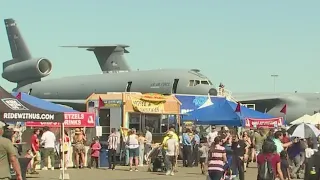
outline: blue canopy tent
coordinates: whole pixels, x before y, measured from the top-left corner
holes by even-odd
[[[182,117],[182,120],[196,120],[196,124],[206,125],[213,124],[218,125],[239,126],[241,125],[241,117],[236,113],[235,113],[233,108],[229,105],[228,101],[224,100],[223,101],[219,101],[215,102],[214,103],[213,105],[198,109],[188,113],[188,115]]]
[[[38,108],[39,108],[52,111],[61,112],[79,112],[75,110],[58,104],[55,104],[51,102],[41,99],[35,97],[27,94],[25,93],[21,93],[21,100],[29,104]],[[13,97],[18,95],[18,92],[12,92]]]
[[[241,112],[235,112],[235,111],[237,104],[236,104],[225,99],[222,99],[224,100],[214,102],[213,105],[209,106],[189,112],[187,116],[183,116],[181,120],[196,120],[196,124],[208,125],[209,124],[221,125],[234,126],[241,126],[243,123],[244,119],[248,118],[252,118],[267,119],[274,118],[273,116],[263,113],[241,106]]]

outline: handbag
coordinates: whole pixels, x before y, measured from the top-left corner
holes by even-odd
[[[64,142],[62,146],[61,147],[61,152],[67,152],[69,150],[69,146],[67,142]]]

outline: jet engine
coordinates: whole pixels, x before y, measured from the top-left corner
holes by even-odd
[[[7,80],[11,82],[18,83],[24,81],[30,81],[39,80],[43,77],[47,76],[51,73],[52,69],[52,65],[50,61],[48,59],[42,58],[35,58],[37,59],[32,59],[28,60],[20,61],[15,60],[15,59],[7,61],[3,63],[3,70],[2,77]]]

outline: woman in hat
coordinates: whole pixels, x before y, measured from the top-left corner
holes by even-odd
[[[75,134],[73,140],[74,138],[74,149],[75,155],[76,167],[78,167],[82,168],[84,164],[85,156],[85,140],[86,140],[83,132],[78,128],[75,129]]]

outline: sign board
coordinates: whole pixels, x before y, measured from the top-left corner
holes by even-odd
[[[279,118],[262,119],[258,119],[250,118],[245,119],[245,127],[250,128],[258,128],[262,127],[267,128],[275,128],[279,127],[283,125],[283,118],[281,117],[277,117]]]
[[[64,125],[66,128],[85,127],[95,127],[95,117],[94,113],[84,112],[73,112],[71,113],[64,113],[64,119],[65,117]],[[47,126],[53,128],[57,128],[61,127],[61,124],[56,122],[37,122],[30,121],[26,122],[26,124],[27,127],[42,127]]]
[[[162,102],[155,102],[145,101],[141,99],[133,98],[132,98],[131,102],[132,102],[133,109],[139,112],[146,113],[163,113],[164,111],[164,103]]]
[[[166,96],[162,95],[163,94],[153,93],[145,93],[147,94],[143,94],[141,98],[141,100],[155,102],[161,102],[166,101]]]

